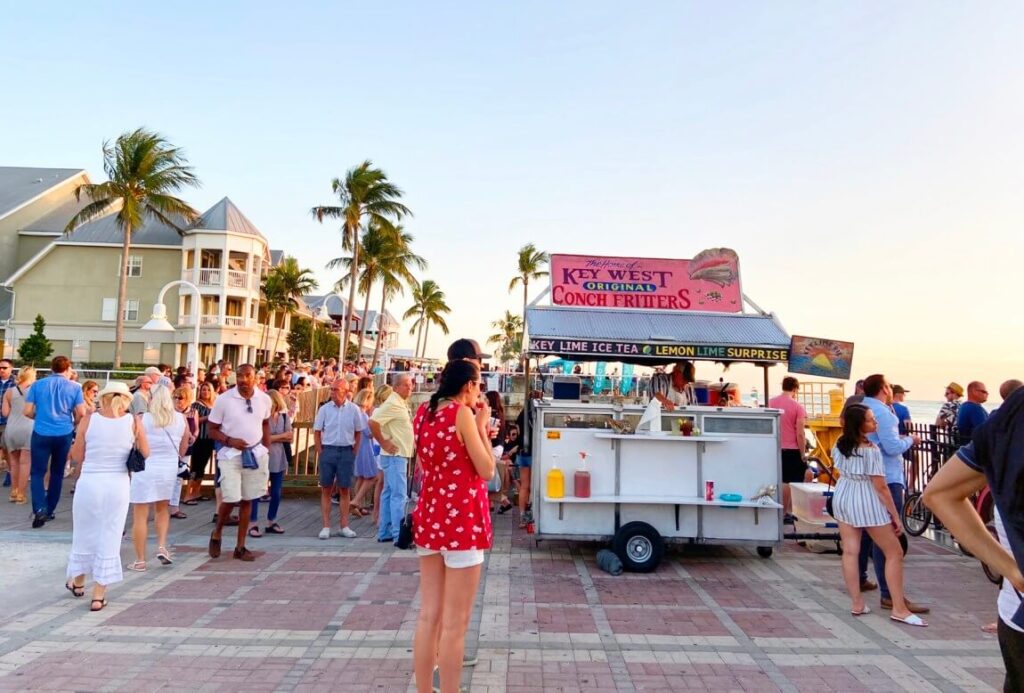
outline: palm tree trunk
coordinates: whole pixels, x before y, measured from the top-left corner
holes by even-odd
[[[421,342],[423,330],[423,313],[421,310],[421,314],[419,319],[417,322],[417,339],[416,346],[414,352],[414,356],[417,357],[419,356]]]
[[[368,311],[370,299],[370,291],[372,285],[367,288],[364,304],[363,317],[360,323],[360,328],[357,341],[358,348],[358,352],[356,360],[358,362],[362,355],[363,340],[365,335],[368,318]]]
[[[524,353],[527,349],[526,338],[526,314],[528,299],[528,281],[524,275],[523,287],[524,286],[523,308],[522,317],[523,324],[522,329],[522,350]],[[527,393],[527,402],[528,400],[529,387]]]
[[[344,327],[344,335],[340,350],[341,350],[341,367],[347,359],[348,342],[351,332],[351,324],[354,313],[354,305],[357,276],[359,247],[358,226],[350,229],[352,237],[352,261],[350,273],[350,288],[349,299],[346,312],[347,316],[346,323]]]
[[[382,342],[382,331],[381,327],[383,323],[383,316],[385,311],[387,296],[387,285],[382,285],[382,296],[378,327],[374,350],[370,367],[370,373],[375,369],[378,359]]]
[[[274,357],[276,360],[276,355],[278,350],[281,334],[283,328],[279,329],[275,340],[274,353]]]
[[[269,306],[268,306],[266,318],[266,322],[262,325],[263,331],[260,344],[261,344],[261,349],[266,353],[267,347],[267,338],[269,326],[270,316]],[[257,306],[257,316],[259,312],[259,308]],[[273,359],[266,359],[271,361]],[[198,354],[197,357],[198,360]]]
[[[429,334],[429,327],[430,323],[429,319],[426,323],[424,331],[424,338],[422,348],[422,352],[421,357],[425,357],[426,350],[427,346],[427,342]]]
[[[124,321],[127,297],[127,272],[129,261],[132,228],[130,226],[124,229],[124,237],[122,250],[117,302],[117,311],[115,325],[115,345],[113,365],[113,369],[120,369],[122,361],[122,346],[124,338]]]

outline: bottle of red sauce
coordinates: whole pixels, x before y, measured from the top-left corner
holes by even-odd
[[[587,453],[581,451],[579,454],[582,462],[583,466],[575,471],[574,476],[574,496],[578,498],[589,498],[591,495],[591,474],[585,469]]]

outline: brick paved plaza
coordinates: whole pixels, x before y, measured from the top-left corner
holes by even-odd
[[[791,543],[767,561],[745,549],[704,547],[671,552],[656,574],[612,577],[596,569],[593,546],[535,542],[515,528],[511,516],[496,516],[496,548],[489,556],[466,650],[477,653],[480,663],[464,670],[463,683],[473,691],[874,691],[993,690],[1002,686],[1002,666],[996,639],[979,628],[994,617],[995,590],[973,560],[923,539],[913,541],[907,564],[911,596],[934,607],[927,630],[896,626],[877,607],[877,591],[867,600],[876,613],[859,618],[850,617],[837,556],[813,554]],[[417,611],[417,558],[375,542],[368,520],[354,520],[359,539],[317,541],[318,516],[314,502],[286,499],[281,520],[289,534],[250,540],[249,547],[264,552],[253,564],[231,559],[232,537],[225,531],[225,557],[212,561],[204,553],[212,503],[184,508],[192,517],[172,524],[176,563],[168,568],[153,562],[147,574],[127,573],[125,582],[110,590],[110,605],[97,615],[88,612],[89,599],[73,599],[63,587],[63,561],[70,544],[70,501],[65,500],[56,521],[39,530],[28,529],[27,510],[6,503],[0,510],[0,542],[49,547],[50,567],[20,581],[17,601],[5,597],[0,626],[0,689],[82,691],[408,691],[411,683],[411,642]]]

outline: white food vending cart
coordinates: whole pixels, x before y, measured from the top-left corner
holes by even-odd
[[[660,432],[636,431],[647,406],[628,400],[587,401],[546,398],[536,401],[531,435],[533,458],[532,497],[537,539],[609,540],[627,569],[643,572],[654,570],[663,556],[666,540],[692,543],[743,544],[755,547],[760,556],[767,558],[782,539],[780,412],[772,409],[704,404],[660,410]],[[631,310],[592,310],[554,306],[528,308],[529,355],[668,366],[685,358],[696,363],[698,380],[722,369],[712,363],[748,362],[763,366],[767,394],[767,367],[788,360],[789,337],[772,314],[667,313]],[[549,472],[557,466],[564,477],[564,495],[553,497],[548,486]],[[580,468],[589,473],[589,496],[574,496],[574,475]],[[679,431],[692,427],[691,436]]]

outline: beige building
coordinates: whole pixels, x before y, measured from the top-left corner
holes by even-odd
[[[261,304],[261,279],[282,254],[270,251],[266,238],[228,198],[223,198],[183,233],[154,219],[134,233],[131,246],[122,362],[127,363],[156,363],[183,364],[194,335],[194,320],[200,320],[200,362],[207,363],[223,358],[235,364],[266,359],[275,349],[278,356],[286,356],[289,316],[273,314],[269,322]],[[84,205],[74,201],[73,188],[89,179],[83,170],[0,167],[0,277],[0,319],[4,326],[3,355],[16,356],[17,343],[29,335],[37,313],[46,319],[46,336],[54,343],[55,353],[69,355],[74,362],[112,362],[122,233],[111,215],[89,222],[66,237],[62,232],[68,220]],[[160,290],[172,280],[187,280],[198,287],[200,299],[191,290],[175,286],[166,295],[168,319],[177,327],[173,334],[140,330],[149,319]]]

